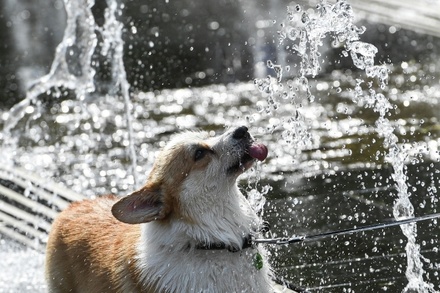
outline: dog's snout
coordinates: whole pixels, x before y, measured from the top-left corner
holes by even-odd
[[[233,138],[236,139],[242,139],[249,136],[248,129],[246,126],[241,126],[234,130],[233,134]]]

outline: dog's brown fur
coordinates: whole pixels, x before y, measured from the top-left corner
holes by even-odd
[[[133,284],[132,292],[141,292],[136,267],[136,245],[133,241],[140,238],[140,226],[122,223],[112,216],[111,209],[118,199],[116,196],[106,196],[95,200],[88,200],[71,204],[68,209],[59,216],[53,224],[51,233],[59,237],[50,237],[46,250],[51,251],[46,263],[48,270],[53,274],[48,280],[51,286],[61,292],[88,292],[92,293],[117,292],[122,292],[121,279],[131,279],[122,281],[126,284]],[[97,230],[86,229],[91,226],[98,226]],[[88,274],[95,271],[93,277]],[[145,293],[155,292],[153,289]],[[75,270],[75,274],[69,273]]]

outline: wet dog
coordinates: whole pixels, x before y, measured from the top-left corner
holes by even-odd
[[[265,146],[254,141],[244,125],[215,138],[203,132],[186,132],[175,136],[159,154],[144,187],[121,199],[111,195],[73,203],[59,215],[53,224],[47,247],[46,274],[50,293],[69,292],[93,293],[114,292],[197,292],[272,292],[271,274],[264,249],[253,244],[250,239],[260,228],[260,221],[237,186],[237,177],[252,166],[255,160],[264,160],[268,152]]]

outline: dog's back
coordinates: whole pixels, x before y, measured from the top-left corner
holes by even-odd
[[[59,215],[53,224],[47,247],[48,252],[46,262],[46,272],[50,293],[73,292],[95,293],[114,292],[137,292],[136,267],[136,243],[140,238],[140,226],[123,223],[114,218],[111,213],[111,209],[118,199],[116,196],[107,196],[92,200],[87,200],[73,203]],[[123,283],[126,288],[121,288]]]

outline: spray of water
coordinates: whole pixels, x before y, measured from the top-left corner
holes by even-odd
[[[280,106],[281,99],[291,99],[291,104],[297,104],[296,111],[289,121],[284,121],[282,135],[286,143],[296,147],[306,146],[308,137],[306,133],[307,126],[300,114],[301,110],[301,104],[296,102],[298,97],[292,90],[298,91],[302,89],[309,101],[313,102],[315,98],[311,92],[308,78],[317,76],[321,69],[321,56],[320,49],[325,38],[330,37],[335,44],[341,44],[344,48],[343,55],[352,59],[354,65],[365,72],[366,78],[373,82],[367,82],[359,78],[353,92],[352,98],[354,102],[378,113],[375,129],[379,136],[384,139],[384,146],[388,151],[385,157],[392,167],[394,171],[392,176],[396,185],[397,195],[393,209],[395,219],[402,219],[414,217],[414,208],[410,200],[410,194],[408,190],[405,161],[408,155],[400,145],[397,137],[394,133],[394,128],[388,117],[393,106],[384,94],[376,91],[373,87],[374,82],[378,83],[381,91],[386,88],[389,70],[386,65],[375,65],[374,58],[377,52],[377,48],[371,44],[360,41],[360,35],[365,31],[364,27],[359,28],[354,23],[354,15],[351,7],[346,1],[338,1],[334,6],[323,1],[317,6],[316,10],[303,11],[299,5],[289,8],[287,20],[283,23],[279,34],[281,42],[290,50],[301,58],[299,69],[299,76],[294,79],[293,85],[288,83],[288,90],[281,82],[283,68],[268,61],[268,67],[274,69],[276,76],[256,80],[255,83],[260,90],[267,95],[267,105],[265,109],[268,114],[275,113]],[[416,224],[401,225],[402,230],[408,241],[406,245],[407,263],[406,276],[409,282],[403,292],[436,292],[431,284],[423,280],[424,273],[422,260],[424,259],[420,252],[420,248],[416,241],[417,235],[417,229]]]
[[[129,140],[129,151],[131,159],[133,172],[132,173],[136,184],[136,171],[137,161],[134,144],[131,113],[132,109],[129,93],[130,86],[127,81],[123,58],[122,23],[118,21],[117,16],[121,14],[121,7],[116,0],[107,0],[107,7],[105,11],[105,21],[102,27],[96,24],[92,11],[95,0],[64,0],[67,17],[67,22],[63,39],[57,47],[54,59],[48,74],[36,80],[27,92],[26,97],[19,103],[12,107],[6,115],[6,119],[1,137],[3,141],[2,147],[5,154],[13,155],[18,139],[12,137],[11,131],[28,112],[29,107],[42,108],[42,103],[38,97],[44,94],[50,94],[55,98],[60,96],[60,89],[68,89],[73,91],[78,100],[86,102],[96,91],[95,79],[96,71],[94,67],[95,62],[93,59],[98,49],[98,33],[102,40],[100,54],[111,61],[112,78],[108,95],[121,95],[125,102],[127,124]],[[36,119],[43,112],[37,110],[32,118]],[[12,162],[12,157],[2,159],[7,163]]]

